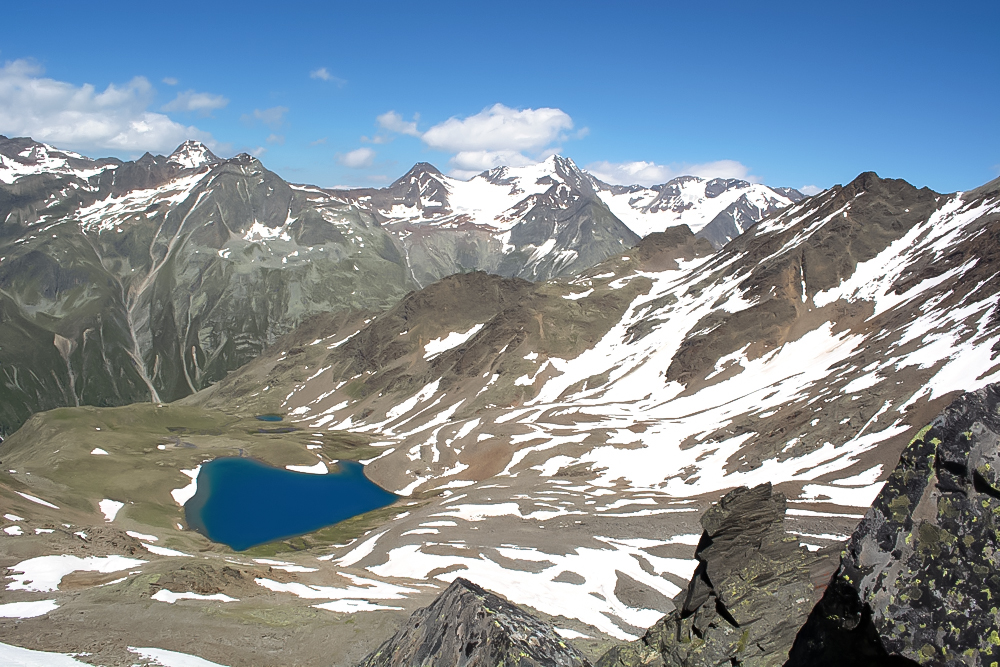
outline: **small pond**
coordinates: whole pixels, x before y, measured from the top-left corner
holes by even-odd
[[[365,477],[363,465],[349,461],[339,461],[339,470],[323,475],[295,472],[273,467],[248,458],[220,458],[203,464],[197,479],[197,492],[185,505],[186,518],[189,526],[216,542],[223,543],[238,551],[268,542],[307,533],[375,509],[391,505],[398,497],[378,486]]]
[[[266,414],[256,415],[255,418],[260,421],[269,422],[279,422],[283,421],[283,417],[280,415],[271,413],[273,414]]]

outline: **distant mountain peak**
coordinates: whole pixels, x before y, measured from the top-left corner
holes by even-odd
[[[177,147],[168,157],[168,161],[174,162],[186,168],[197,168],[206,165],[213,165],[221,163],[221,159],[211,152],[211,150],[201,142],[193,140],[187,140]]]
[[[476,178],[481,178],[490,183],[496,185],[510,185],[514,180],[509,176],[509,168],[506,166],[497,166],[478,175]]]
[[[256,157],[248,153],[244,152],[238,154],[229,160],[230,162],[251,164],[255,162],[259,162]]]
[[[403,183],[409,183],[414,179],[418,179],[427,175],[435,176],[439,177],[443,175],[435,166],[427,162],[416,162],[405,174],[395,181],[392,185]]]
[[[430,172],[431,173],[440,175],[442,173],[432,163],[421,161],[414,164],[410,171]]]
[[[10,138],[0,135],[0,183],[11,183],[24,175],[46,173],[72,174],[84,178],[92,176],[106,168],[117,165],[121,162],[112,158],[93,160],[80,154],[67,150],[59,149],[47,144],[33,140],[29,137],[16,137]]]

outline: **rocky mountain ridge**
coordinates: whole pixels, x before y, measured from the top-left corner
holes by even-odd
[[[460,271],[477,270],[535,280],[576,273],[631,246],[649,233],[684,224],[719,248],[767,215],[804,198],[802,194],[791,188],[771,188],[736,179],[705,179],[687,175],[653,187],[609,185],[577,167],[572,160],[555,154],[536,166],[498,167],[464,181],[448,177],[427,163],[419,163],[386,188],[333,191],[336,198],[369,210],[392,232],[416,265],[428,273],[414,274],[421,286]]]

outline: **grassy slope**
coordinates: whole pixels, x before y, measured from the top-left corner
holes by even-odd
[[[183,508],[174,501],[170,491],[186,486],[191,479],[180,470],[190,470],[206,460],[227,456],[248,456],[275,466],[315,464],[319,453],[325,461],[367,459],[379,454],[362,435],[328,432],[318,437],[300,429],[289,433],[266,432],[282,425],[258,421],[249,415],[239,416],[196,407],[145,403],[116,408],[62,408],[35,415],[19,431],[0,446],[3,471],[0,475],[0,497],[5,508],[24,517],[57,522],[71,519],[76,523],[104,523],[98,505],[102,498],[126,503],[116,519],[116,525],[165,537],[168,545],[184,549],[226,549],[188,531],[177,531],[176,526],[185,523]],[[252,553],[271,553],[338,542],[364,532],[374,520],[399,511],[392,506],[355,519],[336,529],[259,548]],[[15,494],[19,490],[59,506],[58,511],[30,502]],[[322,449],[306,450],[306,443],[322,441]],[[108,456],[91,454],[95,447],[108,452]]]

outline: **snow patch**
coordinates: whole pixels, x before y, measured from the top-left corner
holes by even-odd
[[[329,473],[326,464],[322,461],[318,461],[317,463],[311,466],[301,465],[285,465],[286,469],[291,471],[310,474],[324,475]]]
[[[239,600],[221,593],[209,595],[205,595],[192,592],[175,593],[166,589],[160,589],[150,597],[151,599],[172,604],[180,600],[186,599],[208,601],[235,602]]]
[[[193,469],[188,470],[182,469],[180,472],[191,478],[191,482],[187,486],[172,490],[171,495],[177,504],[183,507],[187,501],[193,497],[197,491],[197,478],[202,466],[200,464]]]
[[[114,520],[118,512],[124,507],[124,503],[108,499],[104,499],[99,502],[100,511],[104,514],[106,522],[110,522]]]
[[[16,618],[21,619],[32,618],[44,615],[58,608],[59,606],[55,600],[39,600],[23,602],[0,603],[0,618]],[[0,648],[0,658],[4,658],[2,648]],[[14,663],[3,663],[16,666],[20,663],[12,662]]]
[[[147,561],[115,555],[100,557],[80,557],[66,554],[37,557],[23,561],[9,568],[13,574],[7,577],[14,580],[6,586],[8,590],[18,590],[47,592],[56,591],[63,577],[75,571],[90,571],[104,573],[109,573],[133,568],[146,563]]]
[[[474,336],[483,328],[484,324],[481,323],[474,326],[466,332],[451,332],[447,336],[430,340],[424,345],[424,359],[430,359],[439,355],[446,351],[459,346],[463,344]]]

